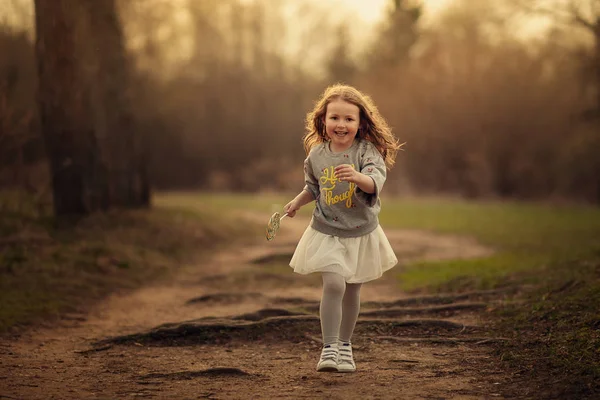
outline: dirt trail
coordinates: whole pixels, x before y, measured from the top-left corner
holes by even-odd
[[[482,317],[488,307],[501,300],[505,293],[494,291],[442,296],[409,297],[399,292],[395,285],[393,270],[381,279],[363,286],[361,316],[353,339],[358,370],[355,374],[317,373],[315,368],[320,349],[320,328],[317,315],[320,292],[319,277],[294,275],[286,263],[308,221],[297,219],[286,220],[274,242],[259,241],[252,246],[227,249],[203,265],[184,267],[175,279],[123,295],[114,295],[86,314],[71,315],[58,326],[41,327],[26,334],[16,341],[2,343],[0,347],[0,399],[166,398],[249,399],[299,398],[316,399],[466,399],[501,398],[502,387],[509,379],[490,354],[490,335]],[[401,262],[413,259],[445,259],[483,256],[491,251],[470,240],[418,232],[385,230]]]

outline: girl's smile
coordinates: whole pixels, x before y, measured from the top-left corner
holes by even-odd
[[[325,124],[327,136],[330,141],[330,147],[331,151],[336,152],[344,151],[351,147],[357,134],[360,122],[360,111],[358,106],[340,99],[332,100],[327,106],[325,118]]]

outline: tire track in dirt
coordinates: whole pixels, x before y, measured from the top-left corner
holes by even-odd
[[[113,296],[88,315],[76,317],[58,327],[41,328],[0,349],[3,359],[0,370],[1,396],[32,399],[69,398],[184,398],[245,399],[249,398],[408,399],[454,398],[461,399],[501,398],[499,388],[508,378],[490,354],[489,344],[496,340],[485,326],[485,310],[502,301],[507,293],[502,290],[410,297],[398,292],[393,270],[381,279],[365,285],[362,293],[363,305],[353,340],[358,371],[354,374],[316,373],[315,368],[321,345],[318,312],[320,285],[319,276],[298,276],[286,265],[308,221],[296,218],[287,221],[274,241],[227,249],[202,265],[186,267],[170,282],[143,288],[133,293]],[[432,235],[422,232],[386,231],[402,263],[413,259],[447,259],[487,255],[492,252],[469,239]]]

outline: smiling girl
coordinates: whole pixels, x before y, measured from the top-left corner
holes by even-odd
[[[305,274],[316,272],[322,274],[323,286],[320,313],[323,347],[317,367],[318,371],[352,372],[356,370],[350,342],[360,309],[360,289],[362,284],[380,277],[397,263],[397,259],[379,223],[378,216],[381,207],[380,194],[386,179],[387,169],[393,166],[400,144],[370,98],[353,87],[339,84],[327,88],[313,110],[308,113],[304,146],[308,155],[304,163],[305,187],[283,210],[292,218],[303,205],[316,201],[311,222],[301,238],[290,263],[296,273]]]

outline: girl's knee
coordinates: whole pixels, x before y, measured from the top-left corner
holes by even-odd
[[[346,288],[346,283],[344,279],[341,275],[330,273],[323,273],[323,290],[324,294],[338,297],[342,297],[344,295]]]
[[[354,298],[359,299],[360,297],[360,291],[362,284],[346,284],[345,293],[345,297],[348,298]]]
[[[362,283],[347,283],[347,289],[349,292],[358,293],[359,293],[362,286]]]

